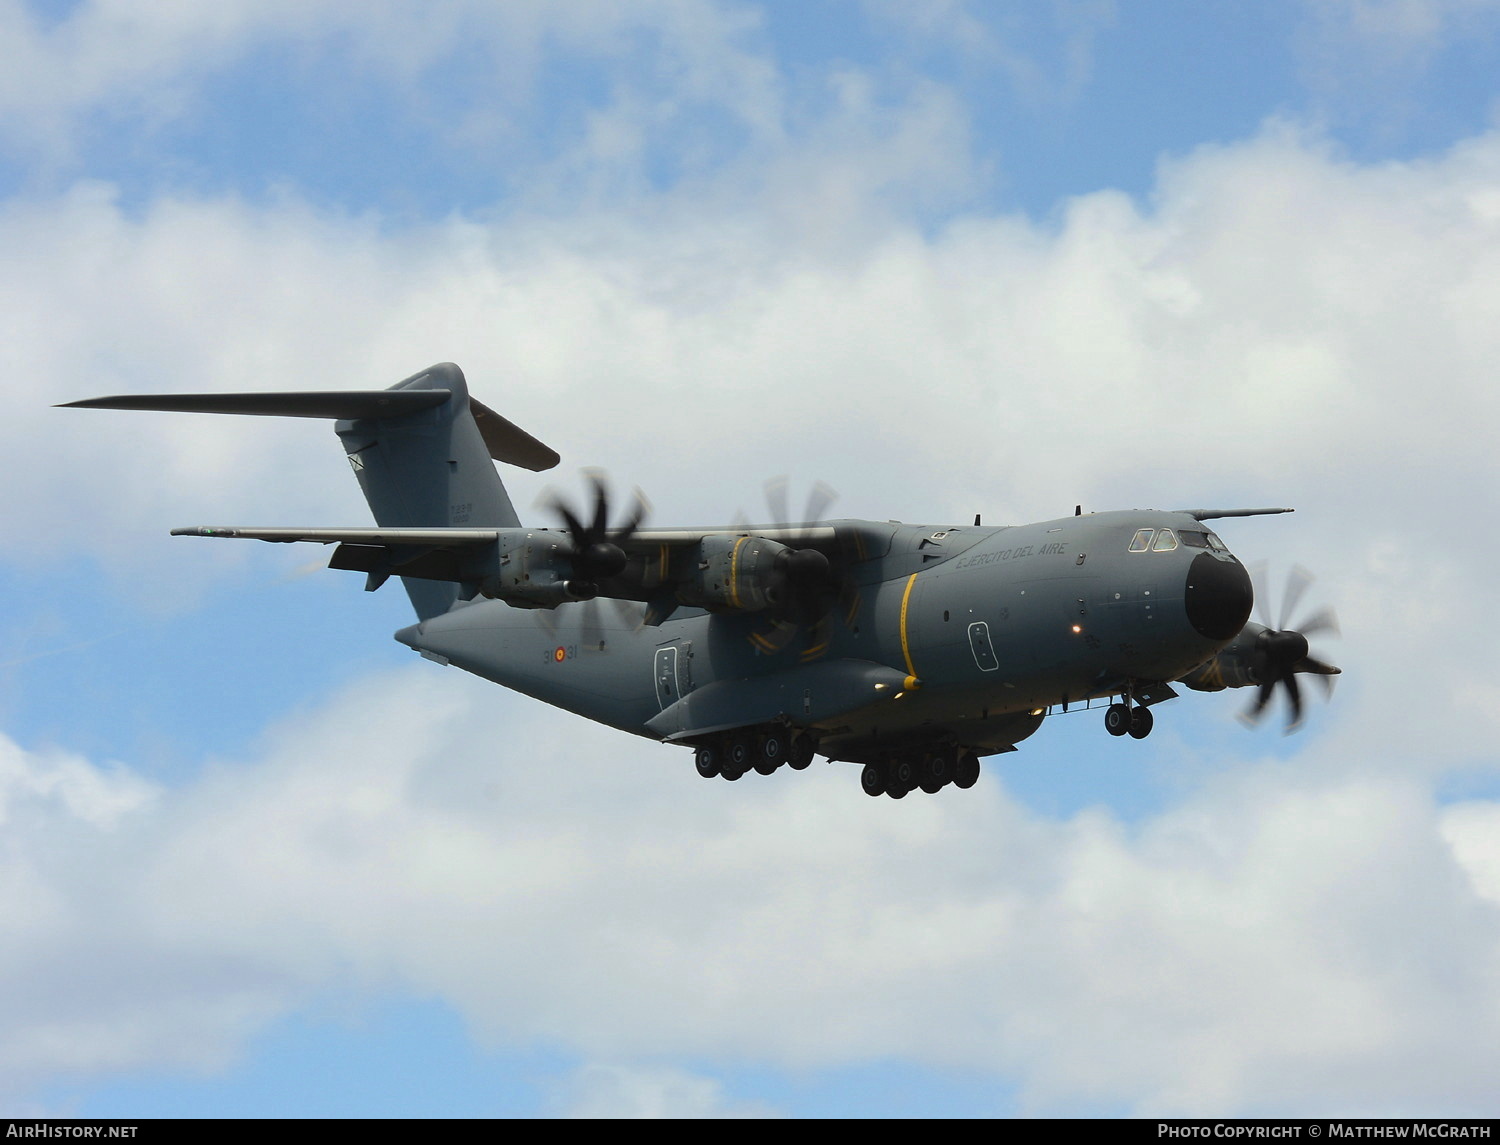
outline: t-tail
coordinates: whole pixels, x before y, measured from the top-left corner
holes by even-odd
[[[516,527],[521,524],[492,459],[540,472],[558,464],[558,454],[469,395],[463,372],[455,363],[439,363],[384,390],[362,391],[117,396],[67,403],[70,407],[331,418],[380,531],[440,529],[475,532]],[[325,534],[345,533],[332,565],[369,572],[368,587],[377,587],[393,569],[421,556],[415,532],[407,545],[368,530],[323,530]],[[405,575],[402,581],[421,620],[448,611],[463,594],[459,582]],[[283,530],[224,529],[239,536],[265,535]],[[284,530],[312,540],[305,530]],[[375,543],[359,544],[362,533]]]

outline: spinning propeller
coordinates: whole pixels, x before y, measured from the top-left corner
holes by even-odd
[[[640,527],[648,511],[644,497],[637,490],[634,505],[626,522],[613,531],[609,531],[610,495],[601,471],[591,469],[586,476],[594,491],[593,519],[586,525],[557,494],[551,498],[549,504],[564,520],[572,548],[566,555],[573,574],[568,587],[582,599],[590,599],[598,594],[600,582],[618,576],[625,570],[628,559],[623,547]]]
[[[793,534],[786,542],[787,550],[777,554],[770,594],[774,603],[770,622],[750,635],[751,642],[768,653],[782,650],[804,630],[809,632],[808,648],[802,653],[804,659],[815,659],[826,651],[831,625],[830,616],[836,604],[843,609],[846,624],[852,626],[859,607],[858,589],[849,577],[838,570],[825,552],[811,546],[811,530],[822,520],[838,494],[821,480],[811,488],[800,524],[791,524],[788,503],[788,480],[785,476],[772,479],[765,484],[766,501],[775,525]]]
[[[611,496],[602,470],[587,470],[586,477],[593,490],[592,516],[587,524],[570,508],[560,495],[554,493],[545,503],[564,520],[571,548],[565,555],[572,573],[567,587],[585,605],[580,627],[585,644],[602,643],[603,634],[599,619],[597,598],[601,583],[621,575],[627,567],[628,557],[623,547],[639,529],[650,509],[644,497],[637,489],[634,503],[625,522],[613,530],[608,527]],[[610,598],[622,620],[632,629],[640,627],[642,620],[640,607],[625,600]],[[540,609],[538,619],[549,632],[557,633],[556,619]]]
[[[1246,723],[1255,724],[1262,718],[1280,684],[1288,703],[1287,733],[1300,727],[1303,713],[1301,690],[1296,677],[1299,673],[1318,676],[1326,697],[1332,694],[1334,676],[1340,674],[1340,669],[1310,655],[1308,637],[1323,632],[1339,635],[1337,620],[1333,608],[1323,608],[1298,625],[1291,625],[1291,616],[1315,577],[1304,569],[1295,566],[1289,573],[1277,624],[1272,626],[1267,612],[1262,610],[1263,594],[1256,592],[1257,617],[1266,628],[1255,637],[1250,656],[1250,667],[1259,686],[1255,699],[1241,717]]]

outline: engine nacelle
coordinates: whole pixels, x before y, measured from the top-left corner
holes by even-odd
[[[1251,624],[1246,627],[1232,643],[1224,648],[1214,657],[1180,678],[1180,682],[1195,690],[1210,692],[1231,688],[1254,686],[1261,682],[1256,673],[1257,657],[1257,636],[1266,630],[1261,625]]]
[[[521,529],[503,529],[494,549],[490,550],[490,560],[484,576],[478,580],[480,594],[522,608],[555,608],[560,604],[591,599],[597,595],[597,586],[588,581],[581,581],[573,576],[570,545],[565,537],[541,531]]]
[[[678,594],[682,603],[712,610],[758,612],[780,605],[786,579],[784,570],[794,550],[783,544],[758,536],[708,536],[700,543],[697,568],[692,582]]]

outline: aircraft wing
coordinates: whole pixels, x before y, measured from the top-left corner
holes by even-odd
[[[429,527],[308,528],[284,527],[197,526],[172,529],[170,535],[261,540],[276,543],[307,542],[338,545],[329,562],[329,568],[367,573],[366,591],[378,589],[392,574],[434,580],[461,582],[467,580],[464,553],[496,543],[502,530]]]
[[[651,618],[663,618],[693,596],[692,586],[706,566],[701,548],[707,541],[724,567],[718,578],[754,577],[749,567],[756,549],[750,539],[766,540],[797,549],[818,549],[829,558],[844,550],[853,560],[875,555],[882,540],[860,528],[843,529],[825,525],[643,528],[611,540],[626,556],[623,570],[596,577],[577,567],[575,539],[567,528],[351,527],[322,528],[239,526],[197,526],[172,529],[172,535],[257,540],[275,543],[305,542],[338,545],[327,567],[367,573],[366,590],[376,589],[392,575],[473,585],[500,582],[494,594],[524,607],[552,607],[555,602],[542,585],[584,582],[592,594],[648,603]],[[520,552],[522,561],[550,563],[552,575],[534,579],[538,565],[510,565],[523,571],[516,584],[506,584],[502,570],[512,552]],[[841,576],[819,584],[815,590],[848,593]],[[732,586],[727,601],[731,607],[763,607],[742,599]]]
[[[281,543],[303,542],[375,545],[411,545],[448,548],[458,548],[487,544],[499,539],[500,529],[485,529],[397,527],[336,528],[254,527],[230,526],[195,526],[172,529],[170,535],[250,539]]]

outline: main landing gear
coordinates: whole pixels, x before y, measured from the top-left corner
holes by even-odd
[[[735,782],[751,769],[762,775],[770,775],[783,765],[803,771],[814,759],[816,743],[810,734],[777,726],[766,730],[742,729],[716,737],[698,746],[695,751],[695,766],[701,777],[708,778],[717,776]]]
[[[1111,736],[1122,736],[1127,734],[1136,739],[1145,739],[1150,733],[1155,722],[1149,708],[1123,703],[1112,703],[1105,711],[1105,728]]]
[[[894,799],[904,798],[909,792],[919,789],[928,794],[934,794],[949,783],[961,789],[968,789],[977,782],[981,768],[978,756],[972,751],[959,747],[943,747],[918,755],[894,756],[881,762],[865,764],[861,774],[861,784],[865,794],[875,797],[885,794]]]

